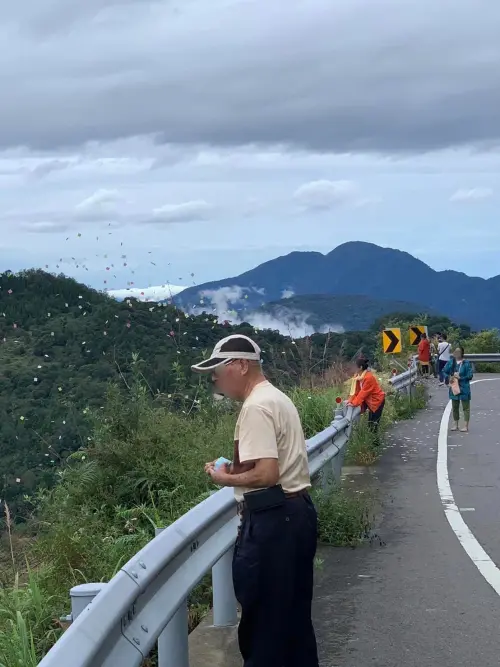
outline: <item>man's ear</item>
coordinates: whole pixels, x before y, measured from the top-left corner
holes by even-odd
[[[246,375],[249,373],[250,367],[250,362],[247,360],[240,360],[242,375]]]

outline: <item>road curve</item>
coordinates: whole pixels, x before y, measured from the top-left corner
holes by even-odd
[[[484,577],[465,549],[446,517],[436,478],[438,441],[441,419],[447,403],[447,392],[433,385],[430,406],[413,420],[398,424],[392,431],[387,451],[372,474],[367,475],[368,485],[379,488],[382,506],[376,531],[381,539],[355,550],[323,548],[319,551],[323,563],[318,571],[314,612],[322,667],[358,667],[362,666],[399,667],[492,667],[499,664],[500,597]],[[473,386],[471,433],[450,435],[447,466],[451,491],[462,518],[494,566],[500,563],[500,532],[497,525],[500,512],[500,382],[479,382]]]

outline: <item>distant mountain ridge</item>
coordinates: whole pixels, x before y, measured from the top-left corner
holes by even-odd
[[[360,295],[379,300],[391,300],[424,305],[427,309],[444,314],[456,321],[468,324],[475,329],[500,327],[500,275],[487,279],[474,277],[452,270],[436,271],[409,253],[364,242],[348,242],[337,247],[327,254],[297,251],[271,260],[237,276],[188,288],[173,300],[184,309],[193,309],[198,312],[212,310],[212,302],[227,303],[229,309],[257,309],[270,302],[278,301],[287,293],[296,296],[329,294],[334,295]]]

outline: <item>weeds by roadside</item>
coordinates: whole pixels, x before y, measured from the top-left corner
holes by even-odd
[[[405,395],[406,394],[395,393],[391,396],[390,409],[386,418],[391,422],[412,418],[418,410],[423,409],[427,403],[427,393],[424,384],[416,384],[411,394]]]
[[[329,388],[321,389],[316,388],[310,389],[296,388],[291,390],[288,394],[298,409],[301,419],[306,439],[311,437],[328,426],[334,418],[335,404],[336,397],[342,396],[342,389],[334,386]]]
[[[369,537],[372,520],[373,499],[367,494],[359,494],[346,489],[339,485],[328,492],[318,489],[314,489],[313,494],[318,513],[319,523],[319,540],[323,543],[335,546],[356,546]]]
[[[362,418],[353,428],[348,443],[345,458],[345,463],[349,465],[372,465],[378,458],[381,446],[377,446],[375,437],[373,432],[369,428],[366,418]]]

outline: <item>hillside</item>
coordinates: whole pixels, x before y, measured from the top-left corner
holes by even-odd
[[[118,382],[124,389],[131,376],[134,354],[142,360],[141,369],[153,395],[160,393],[178,409],[193,405],[199,381],[200,391],[206,386],[206,380],[191,374],[190,365],[208,351],[221,337],[237,331],[253,336],[262,348],[267,375],[283,384],[293,384],[312,367],[317,371],[326,366],[339,354],[351,359],[361,347],[370,355],[375,343],[371,335],[354,332],[348,335],[315,335],[305,341],[293,341],[273,331],[257,332],[249,325],[225,326],[209,315],[188,316],[172,306],[141,302],[131,299],[120,302],[67,278],[38,271],[30,271],[17,275],[6,273],[0,276],[0,498],[8,500],[15,512],[15,500],[32,491],[39,482],[51,485],[59,462],[88,441],[90,429],[87,417],[88,408],[100,409],[110,381]]]
[[[401,301],[377,299],[360,295],[332,295],[318,294],[316,295],[298,295],[265,304],[252,313],[252,318],[261,314],[267,314],[276,319],[294,323],[303,322],[318,331],[325,331],[341,327],[347,331],[361,331],[370,329],[375,321],[385,315],[393,313],[423,313],[434,314],[427,306]],[[245,317],[245,310],[240,316]]]
[[[176,297],[175,302],[185,309],[211,310],[214,298],[213,292],[217,291],[217,303],[229,302],[229,309],[257,309],[265,303],[278,301],[288,292],[298,296],[327,294],[334,295],[361,295],[375,299],[394,300],[426,305],[428,309],[439,312],[456,321],[463,322],[477,329],[500,327],[500,275],[490,279],[475,278],[455,271],[436,271],[408,253],[363,242],[350,242],[339,246],[326,255],[316,252],[294,252],[267,262],[241,275],[189,288]]]

